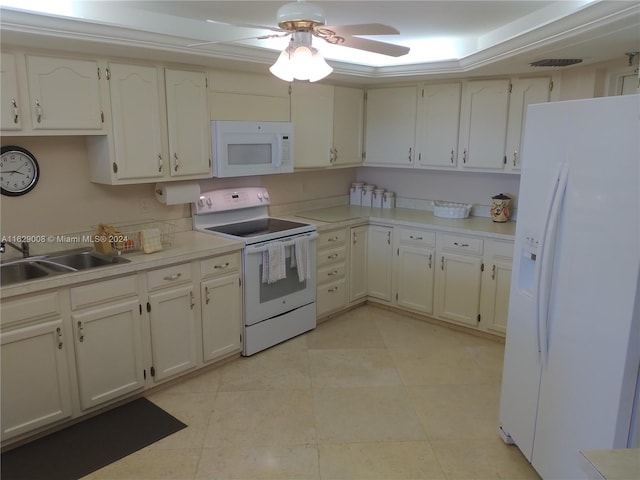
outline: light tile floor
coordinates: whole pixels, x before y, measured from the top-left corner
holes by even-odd
[[[448,329],[368,305],[318,325],[318,329],[248,358],[239,359],[148,396],[152,401],[187,424],[187,428],[86,477],[92,479],[207,479],[241,480],[297,479],[347,480],[438,479],[540,479],[516,447],[505,445],[497,434],[501,374],[504,347],[501,343]]]

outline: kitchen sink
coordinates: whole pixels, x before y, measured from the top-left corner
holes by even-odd
[[[0,285],[4,286],[59,274],[81,271],[118,264],[129,263],[131,260],[118,256],[103,255],[90,250],[82,250],[27,258],[0,265]]]
[[[67,253],[69,254],[47,256],[46,260],[50,262],[72,268],[76,270],[83,270],[110,265],[131,262],[128,259],[118,256],[101,255],[95,252],[89,251],[82,251],[84,252]]]

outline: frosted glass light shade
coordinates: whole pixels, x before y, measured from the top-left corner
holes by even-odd
[[[269,68],[272,74],[285,81],[302,80],[317,81],[329,75],[333,70],[315,48],[305,45],[301,45],[296,47],[290,46],[281,53],[276,62]]]

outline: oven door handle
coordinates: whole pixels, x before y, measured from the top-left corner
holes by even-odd
[[[274,240],[274,242],[282,242],[285,247],[291,246],[295,244],[295,240],[299,238],[307,238],[310,240],[316,239],[319,235],[315,232],[310,233],[302,235],[298,235],[294,237],[289,237],[284,240]],[[265,242],[264,244],[248,246],[245,247],[246,254],[261,253],[267,251],[268,247],[267,244],[272,242]]]

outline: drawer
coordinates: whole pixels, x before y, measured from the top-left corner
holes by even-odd
[[[347,288],[344,278],[335,282],[317,287],[316,315],[318,317],[344,307],[347,301]]]
[[[121,277],[72,288],[70,289],[71,295],[71,309],[75,310],[110,301],[137,296],[138,296],[136,275],[129,275],[131,276]]]
[[[152,271],[147,273],[147,287],[149,291],[151,291],[167,287],[173,285],[192,281],[191,272],[191,263],[185,263]]]
[[[326,265],[335,263],[344,262],[346,258],[346,251],[347,253],[346,245],[329,250],[317,251],[317,267],[319,268]]]
[[[403,228],[400,228],[398,235],[400,243],[405,244],[418,245],[431,246],[435,246],[436,242],[436,236],[435,232]]]
[[[437,249],[447,251],[461,253],[465,252],[471,254],[483,255],[483,240],[479,238],[450,234],[445,234],[437,233]]]
[[[15,322],[33,320],[61,315],[59,292],[52,292],[32,296],[24,296],[19,298],[8,300],[3,300],[0,308],[2,323],[4,325]]]
[[[220,276],[231,272],[235,272],[240,269],[241,261],[241,256],[239,252],[225,255],[217,256],[213,258],[202,260],[200,264],[200,272],[202,278],[209,277]]]
[[[344,261],[339,263],[333,264],[328,265],[317,270],[317,284],[331,282],[345,277],[345,273],[346,269]]]
[[[325,248],[331,248],[336,246],[345,244],[347,236],[346,228],[341,228],[343,229],[334,230],[320,233],[317,242],[317,249],[319,250]]]
[[[493,256],[502,258],[512,260],[513,257],[514,243],[509,241],[503,241],[493,240],[488,244],[488,249],[490,249]]]

